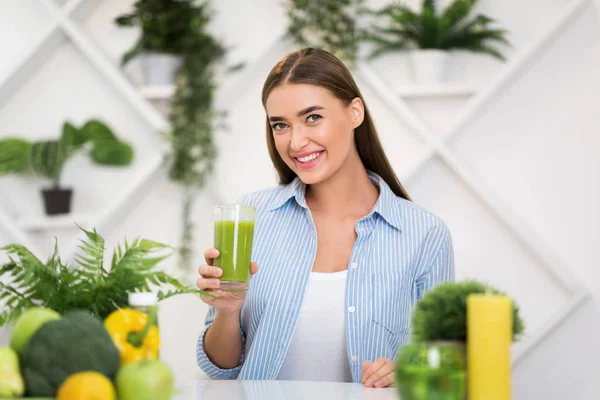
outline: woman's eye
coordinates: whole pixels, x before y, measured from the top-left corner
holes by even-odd
[[[272,125],[272,129],[276,131],[284,129],[286,125],[282,123],[277,123]]]
[[[312,114],[308,116],[307,119],[310,122],[315,122],[322,118],[320,115],[316,114]]]

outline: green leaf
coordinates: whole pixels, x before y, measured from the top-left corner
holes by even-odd
[[[74,149],[80,148],[85,143],[87,139],[85,135],[73,125],[70,122],[66,121],[63,125],[62,135],[61,139],[64,144],[65,145]]]
[[[30,159],[33,170],[37,175],[51,179],[58,185],[62,170],[66,161],[70,155],[68,148],[60,141],[52,140],[46,140],[44,141],[38,141],[33,143],[31,151]]]
[[[136,15],[134,14],[129,14],[127,15],[123,15],[116,18],[115,17],[115,22],[117,25],[129,27],[134,25],[136,19]]]
[[[29,169],[29,162],[32,144],[24,139],[16,138],[9,138],[0,140],[0,176],[15,173],[20,173]]]
[[[142,239],[139,243],[139,247],[144,250],[149,251],[167,249],[173,249],[175,248],[171,246],[163,243],[146,239]]]
[[[127,143],[116,141],[97,141],[91,151],[90,156],[94,162],[101,165],[114,166],[126,166],[132,163],[134,152],[133,148]]]
[[[450,27],[455,26],[468,17],[478,0],[455,0],[447,7],[442,15],[442,18],[448,19]]]
[[[106,124],[99,120],[95,119],[90,119],[92,120],[87,121],[81,129],[82,133],[86,139],[94,142],[103,141],[118,141],[112,130]]]

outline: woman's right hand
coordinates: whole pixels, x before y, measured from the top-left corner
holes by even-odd
[[[213,266],[213,260],[219,256],[218,249],[210,248],[205,251],[204,255],[206,263],[202,265],[197,269],[200,276],[197,280],[196,284],[199,289],[205,291],[209,291],[218,298],[201,295],[201,299],[207,304],[216,308],[218,312],[231,313],[236,313],[240,311],[245,301],[246,292],[225,292],[219,289],[220,285],[220,280],[219,278],[222,274],[222,270],[218,267]],[[254,275],[258,269],[257,263],[252,262],[251,267],[250,274]]]

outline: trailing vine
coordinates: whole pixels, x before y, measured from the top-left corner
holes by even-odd
[[[287,0],[288,29],[286,35],[294,40],[298,45],[321,48],[330,52],[351,65],[356,61],[362,34],[357,22],[357,16],[367,12],[364,6],[364,0]]]
[[[184,193],[182,212],[182,228],[179,252],[180,259],[179,266],[183,271],[188,271],[191,264],[194,225],[191,217],[194,201],[199,191],[206,183],[207,178],[212,172],[217,153],[213,137],[215,132],[220,126],[225,113],[214,109],[213,101],[216,88],[215,75],[226,53],[225,46],[209,33],[208,26],[212,17],[209,0],[198,1],[184,0],[137,0],[134,13],[117,18],[117,23],[128,26],[137,25],[142,26],[142,36],[134,48],[125,54],[123,63],[127,62],[134,56],[145,50],[162,52],[177,55],[182,61],[175,74],[175,92],[171,100],[169,115],[170,129],[162,135],[171,146],[164,156],[169,178],[183,187]]]

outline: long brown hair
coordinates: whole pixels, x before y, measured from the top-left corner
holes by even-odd
[[[275,87],[285,83],[310,84],[326,88],[347,106],[358,96],[363,102],[364,106],[364,120],[360,126],[355,129],[354,140],[360,158],[366,169],[379,175],[397,196],[411,200],[394,172],[382,147],[374,124],[363,97],[350,72],[340,60],[330,53],[320,49],[306,48],[289,54],[279,61],[269,74],[263,87],[262,96],[263,105],[266,110],[266,101],[269,94]],[[287,184],[293,181],[297,175],[290,169],[280,156],[275,146],[272,129],[267,116],[266,133],[269,153],[279,177],[280,184]]]

